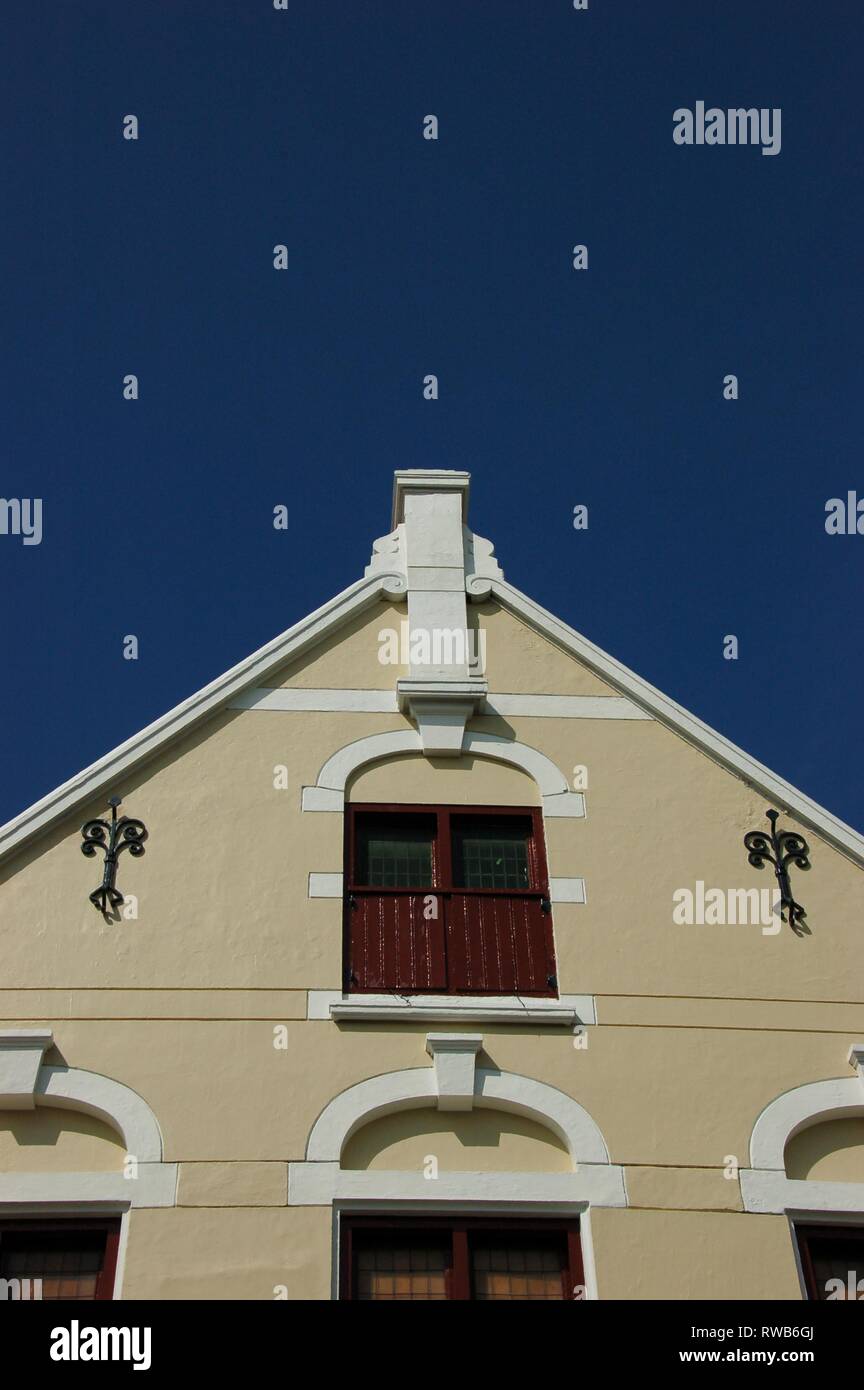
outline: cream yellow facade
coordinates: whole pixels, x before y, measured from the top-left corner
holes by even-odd
[[[467,478],[435,473],[398,475],[394,530],[377,548],[365,580],[169,718],[7,827],[0,837],[0,1217],[109,1212],[122,1216],[116,1298],[329,1299],[338,1295],[340,1224],[349,1213],[474,1211],[503,1217],[578,1216],[589,1299],[801,1299],[805,1294],[794,1222],[864,1222],[864,1101],[860,923],[864,914],[864,841],[580,639],[506,585],[489,546],[460,526],[461,572],[451,507],[467,508]],[[367,997],[343,993],[344,811],[351,803],[536,808],[541,812],[551,888],[557,999]],[[773,871],[750,866],[742,839],[772,808],[810,844],[810,871],[790,870],[808,929],[797,935],[787,923],[691,924],[674,920],[678,890],[773,888]],[[149,831],[144,857],[120,856],[117,881],[127,900],[114,921],[88,901],[102,864],[80,854],[82,823],[103,815],[114,792]],[[461,662],[382,663],[382,633],[436,612],[452,627],[460,598],[467,628],[485,634],[485,671]]]

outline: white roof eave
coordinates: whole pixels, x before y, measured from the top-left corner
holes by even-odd
[[[28,840],[47,830],[54,822],[88,800],[226,704],[248,686],[260,683],[268,674],[317,643],[321,638],[370,607],[381,595],[386,576],[376,576],[359,580],[200,690],[41,799],[0,828],[0,861]]]
[[[502,605],[557,645],[575,656],[598,675],[644,710],[712,758],[796,817],[857,863],[864,865],[864,836],[845,823],[686,710],[506,581],[497,580],[492,583],[492,594]]]

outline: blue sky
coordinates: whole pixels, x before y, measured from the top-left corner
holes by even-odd
[[[864,14],[852,0],[594,1],[581,13],[567,0],[368,0],[291,0],[283,13],[268,0],[80,0],[73,6],[29,0],[5,9],[2,107],[3,497],[43,499],[42,544],[0,534],[3,635],[0,820],[8,819],[358,578],[388,521],[394,467],[469,468],[472,524],[496,544],[506,578],[845,820],[862,830],[861,599],[864,536],[827,536],[825,502],[864,487],[861,453],[862,195],[859,126]],[[672,111],[701,101],[720,107],[782,108],[782,150],[675,145]],[[589,270],[572,270],[573,244],[589,246]],[[425,374],[439,376],[440,400],[423,401]],[[589,506],[589,530],[573,531],[574,505]],[[125,374],[139,376],[139,400],[122,399]],[[289,246],[288,270],[273,270],[274,244]],[[723,400],[725,374],[739,376],[739,400]],[[738,635],[739,660],[723,660],[724,635]],[[138,636],[139,660],[123,660],[123,636]],[[127,113],[140,120],[138,141],[121,138]],[[272,529],[275,505],[288,505],[288,531]],[[436,143],[420,134],[428,113],[440,120]]]

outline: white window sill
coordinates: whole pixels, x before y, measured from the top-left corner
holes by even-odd
[[[498,1023],[527,1023],[562,1027],[594,1024],[596,1020],[594,997],[587,995],[563,995],[556,999],[516,996],[452,996],[448,995],[344,994],[338,991],[310,990],[308,994],[307,1019],[319,1019],[375,1021],[392,1021],[399,1020],[425,1022],[448,1021]]]

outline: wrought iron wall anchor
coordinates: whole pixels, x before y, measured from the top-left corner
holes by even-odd
[[[89,895],[90,901],[106,915],[124,903],[124,894],[115,888],[118,856],[124,849],[128,849],[133,857],[141,857],[145,852],[143,841],[148,838],[148,833],[142,821],[123,816],[118,821],[117,810],[122,798],[115,796],[109,799],[112,815],[111,823],[103,819],[95,819],[87,822],[82,828],[83,842],[81,846],[82,853],[88,858],[94,856],[99,848],[105,853],[103,883]]]
[[[787,921],[792,928],[800,933],[806,913],[793,897],[789,875],[789,864],[794,863],[799,869],[807,870],[811,867],[809,857],[810,849],[805,839],[797,833],[787,830],[778,831],[776,825],[780,813],[772,809],[765,813],[771,824],[770,833],[751,831],[744,836],[744,842],[750,864],[759,869],[763,867],[766,861],[773,865],[780,893],[781,921]]]

